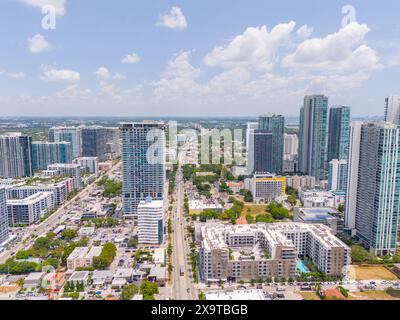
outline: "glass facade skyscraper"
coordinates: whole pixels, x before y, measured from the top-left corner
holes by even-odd
[[[299,147],[299,171],[305,174],[313,176],[318,180],[326,180],[326,175],[325,164],[327,145],[327,125],[328,103],[328,97],[321,95],[314,95],[305,97],[303,106],[300,113]]]
[[[159,122],[141,122],[137,123],[123,123],[120,128],[122,151],[123,192],[122,194],[124,215],[137,217],[137,209],[140,202],[146,200],[149,196],[155,201],[164,200],[165,186],[165,127],[163,123]]]
[[[285,118],[280,115],[268,115],[259,117],[259,121],[258,130],[271,134],[271,143],[266,152],[271,155],[268,155],[270,163],[267,166],[269,170],[263,172],[277,173],[281,173],[283,170],[284,144],[284,136]],[[257,148],[255,151],[257,152]]]
[[[81,129],[73,127],[54,127],[49,129],[48,138],[50,142],[70,142],[72,145],[73,154],[73,158],[81,157],[82,153],[82,148]]]
[[[99,161],[101,162],[106,160],[108,131],[105,127],[86,127],[81,129],[82,141],[82,157],[98,157]]]
[[[23,135],[19,133],[11,133],[6,135],[0,136],[0,178],[12,178],[29,177],[33,175],[32,150],[32,138],[29,136]]]
[[[347,168],[348,170],[347,161],[345,160],[340,160],[334,159],[329,163],[328,180],[328,187],[330,191],[338,192],[345,192],[347,187]]]
[[[375,254],[380,255],[385,255],[396,252],[399,213],[400,187],[400,130],[397,125],[384,122],[369,122],[361,123],[352,123],[351,136],[351,148],[349,153],[351,161],[348,170],[348,180],[346,210],[346,228],[352,231],[352,234],[358,237],[365,247]]]
[[[0,188],[0,245],[8,240],[9,236],[9,231],[8,214],[6,200],[6,192],[5,188],[1,187]]]
[[[395,95],[389,97],[385,99],[385,121],[388,122],[398,125],[400,125],[400,96]]]
[[[328,142],[328,146],[327,163],[334,159],[342,160],[346,160],[348,156],[349,137],[350,123],[350,107],[346,106],[335,106],[330,108],[329,113],[329,123]]]
[[[273,156],[272,158],[273,137],[272,133],[266,130],[254,130],[253,134],[254,144],[254,165],[253,172],[257,172],[272,173],[273,165],[272,167],[272,162]]]
[[[72,163],[73,158],[72,153],[72,144],[69,142],[57,142],[53,143],[49,142],[35,142],[32,144],[33,156],[33,166],[34,170],[46,170],[48,165],[52,164],[63,163]]]
[[[247,174],[251,175],[254,171],[254,131],[258,129],[258,122],[249,122],[247,123],[246,134],[246,140],[247,160],[247,166],[246,170]]]

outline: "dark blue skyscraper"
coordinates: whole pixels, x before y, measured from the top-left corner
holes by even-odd
[[[266,172],[275,173],[281,173],[283,170],[284,144],[284,134],[285,118],[280,115],[268,115],[259,117],[259,121],[258,130],[271,134],[271,141],[269,146],[267,150],[260,152],[265,152],[269,154],[267,159],[271,162],[265,165],[270,169]]]
[[[272,159],[273,135],[269,131],[263,130],[254,130],[253,134],[254,138],[254,172],[267,172],[271,173],[273,168],[272,163]]]
[[[346,106],[335,106],[330,108],[329,115],[329,121],[328,144],[328,148],[327,163],[334,159],[343,160],[347,160],[348,154],[349,143],[350,123],[350,108]]]
[[[98,126],[99,127],[86,127],[81,129],[82,141],[82,155],[85,157],[98,157],[99,161],[105,161],[107,152],[107,144],[108,132],[107,128]]]
[[[299,147],[299,172],[313,176],[318,180],[325,180],[326,178],[325,162],[327,153],[327,126],[328,104],[328,98],[323,95],[314,95],[305,97],[303,106],[300,113]]]

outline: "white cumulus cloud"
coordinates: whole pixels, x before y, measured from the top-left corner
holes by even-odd
[[[203,92],[203,88],[196,81],[202,74],[201,70],[192,66],[190,62],[190,52],[184,52],[174,56],[170,61],[169,59],[166,69],[159,80],[151,83],[154,88],[154,95],[158,97],[173,97],[185,95],[189,97],[193,95],[201,95]]]
[[[212,52],[206,55],[204,59],[204,63],[209,66],[221,66],[227,68],[244,67],[251,66],[257,69],[268,70],[272,68],[276,61],[279,48],[286,45],[296,24],[293,20],[290,22],[277,25],[269,32],[266,26],[258,27],[248,27],[244,33],[235,37],[228,45],[224,46],[215,47]]]
[[[116,73],[113,77],[113,79],[118,80],[125,80],[127,77],[125,75],[118,73]]]
[[[297,35],[302,38],[309,38],[312,34],[314,30],[313,27],[309,27],[308,25],[303,25],[303,26],[299,28],[296,32]]]
[[[0,74],[1,76],[5,76],[12,79],[22,79],[26,77],[26,74],[22,72],[11,72],[1,69],[0,70]]]
[[[121,62],[127,64],[136,64],[140,62],[140,58],[137,54],[133,53],[134,54],[129,54],[125,57],[123,58]]]
[[[355,22],[348,25],[338,31],[323,38],[315,38],[306,40],[298,45],[294,53],[290,54],[283,59],[282,64],[284,67],[307,71],[317,71],[326,74],[340,74],[363,71],[366,72],[380,68],[379,59],[378,55],[374,50],[363,43],[365,37],[370,30],[368,26],[364,24],[359,24]]]
[[[63,69],[45,68],[45,69],[39,78],[43,81],[51,82],[60,81],[72,82],[76,82],[80,81],[80,73],[76,71],[71,70]]]
[[[56,92],[56,97],[63,99],[85,99],[89,98],[92,93],[90,89],[80,89],[78,85],[77,84],[73,84],[60,91]]]
[[[26,77],[25,73],[21,72],[7,72],[6,75],[7,76],[10,78],[15,79],[22,79]]]
[[[172,7],[169,14],[161,14],[160,13],[158,23],[157,21],[156,26],[164,27],[172,29],[178,29],[182,30],[186,28],[187,26],[187,21],[180,7],[175,6],[173,7]]]
[[[96,77],[100,80],[107,80],[111,78],[111,75],[109,70],[105,67],[100,67],[95,73]]]
[[[66,11],[65,4],[66,6],[66,0],[18,0],[21,2],[34,7],[41,9],[46,6],[53,6],[55,9],[57,14],[61,16],[65,15]]]
[[[191,79],[199,77],[202,73],[200,69],[193,67],[190,62],[190,52],[186,51],[181,53],[177,55],[172,59],[168,61],[168,64],[166,70],[163,75],[163,77],[168,78],[191,78]]]
[[[44,51],[47,51],[51,49],[51,46],[44,36],[40,35],[41,34],[36,34],[36,35],[28,39],[28,41],[29,51],[32,53],[40,53]]]

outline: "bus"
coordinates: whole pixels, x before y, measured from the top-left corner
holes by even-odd
[[[184,276],[184,266],[182,266],[184,265],[180,266],[180,276]]]

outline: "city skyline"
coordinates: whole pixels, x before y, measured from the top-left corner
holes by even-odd
[[[277,300],[400,300],[400,92],[397,85],[400,63],[400,3],[390,0],[380,3],[304,0],[281,0],[275,3],[266,0],[142,1],[7,0],[0,3],[0,27],[3,31],[0,54],[0,300],[92,300],[157,301],[157,306],[151,307],[151,316],[201,315],[235,317],[249,315],[246,300],[272,301]],[[174,306],[174,301],[197,302],[190,308]],[[202,305],[204,300],[230,301]]]
[[[393,1],[385,1],[384,5],[353,1],[355,22],[342,26],[347,13],[342,13],[343,3],[320,4],[309,1],[298,3],[284,1],[278,5],[259,1],[233,5],[227,1],[194,3],[182,1],[157,2],[150,4],[121,2],[118,7],[96,2],[94,14],[94,3],[78,4],[72,1],[46,1],[57,5],[56,29],[44,30],[41,25],[43,17],[39,1],[2,2],[0,16],[3,27],[9,31],[5,36],[0,57],[0,116],[155,116],[223,116],[228,105],[231,116],[255,116],[269,112],[279,113],[290,116],[296,115],[304,95],[323,94],[329,97],[331,105],[351,105],[354,116],[384,116],[385,97],[398,94],[395,79],[399,68],[400,46],[397,40],[400,28],[394,16],[400,6]],[[23,21],[9,19],[19,15],[26,17]],[[211,18],[207,11],[214,8]]]

